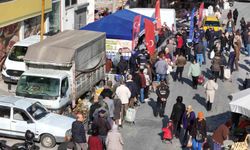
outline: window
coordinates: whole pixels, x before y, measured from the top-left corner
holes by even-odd
[[[10,1],[14,1],[12,0],[0,0],[0,3],[9,2]]]
[[[61,91],[61,96],[65,96],[68,88],[68,78],[66,78],[62,80]]]
[[[69,6],[77,4],[77,0],[65,0],[65,7],[69,7]]]
[[[23,111],[19,109],[14,108],[14,112],[13,119],[16,120],[22,121],[26,121],[30,120],[26,113]]]
[[[65,7],[71,6],[70,5],[70,0],[65,0]]]
[[[0,117],[3,118],[9,119],[10,117],[10,107],[0,106]]]

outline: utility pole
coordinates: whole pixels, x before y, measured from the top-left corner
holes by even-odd
[[[41,25],[40,37],[40,41],[44,40],[43,39],[44,29],[44,20],[45,6],[45,0],[42,0],[42,4],[41,17],[41,23],[40,27]]]

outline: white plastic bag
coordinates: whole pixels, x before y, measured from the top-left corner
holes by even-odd
[[[125,120],[128,122],[134,122],[135,121],[136,111],[136,110],[132,108],[128,108],[128,110],[126,112]]]
[[[210,53],[210,59],[213,59],[215,55],[215,53],[213,49]]]
[[[231,73],[229,68],[224,68],[224,78],[226,79],[230,79],[231,75]]]

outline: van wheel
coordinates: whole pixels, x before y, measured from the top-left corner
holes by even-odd
[[[55,136],[53,136],[49,134],[45,134],[41,136],[41,145],[46,148],[52,148],[56,145],[56,141],[54,137]]]

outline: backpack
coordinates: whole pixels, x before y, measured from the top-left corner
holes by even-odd
[[[162,101],[166,101],[169,94],[169,89],[167,85],[164,86],[160,85],[158,89],[158,94],[160,95],[158,95],[161,99]]]

